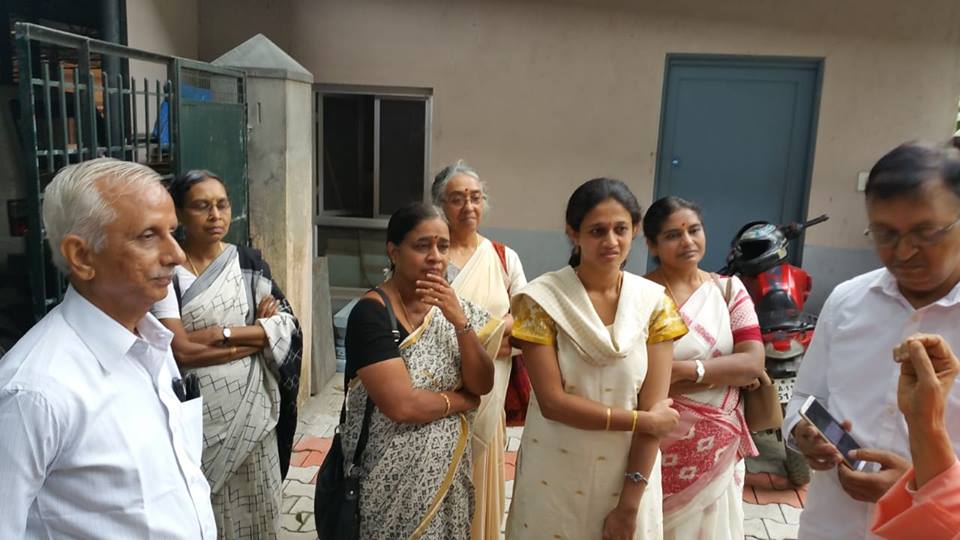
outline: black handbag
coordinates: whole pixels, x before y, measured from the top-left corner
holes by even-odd
[[[346,417],[345,402],[341,410],[340,422],[333,439],[330,449],[319,470],[315,489],[314,512],[317,533],[321,540],[358,540],[360,525],[359,503],[361,478],[360,462],[368,439],[370,418],[374,405],[369,396],[366,401],[360,434],[350,467],[345,474],[345,459],[340,432],[345,422]],[[394,341],[399,345],[400,341],[397,321],[388,299],[381,289],[373,288],[383,299],[389,318]]]

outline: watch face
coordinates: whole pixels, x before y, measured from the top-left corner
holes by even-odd
[[[232,333],[230,328],[223,328],[223,336],[225,340],[229,339],[230,338]]]

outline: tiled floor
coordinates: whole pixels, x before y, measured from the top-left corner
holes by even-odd
[[[313,516],[313,497],[317,471],[330,447],[332,437],[338,421],[343,393],[342,379],[335,377],[321,393],[311,398],[301,412],[291,465],[284,487],[281,540],[316,539]],[[793,539],[797,537],[797,524],[806,496],[806,489],[796,490],[789,487],[785,479],[765,473],[747,474],[744,496],[745,530],[748,539],[766,540]],[[522,428],[507,428],[507,453],[505,457],[505,472],[508,502],[512,494],[517,450],[519,446]]]

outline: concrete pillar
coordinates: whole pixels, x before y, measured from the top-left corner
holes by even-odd
[[[263,35],[259,34],[215,60],[213,64],[243,69],[247,73],[249,213],[251,238],[254,246],[262,251],[273,272],[273,276],[290,301],[304,331],[304,350],[300,402],[317,390],[312,375],[317,353],[314,349],[314,331],[318,327],[332,326],[331,314],[320,321],[314,321],[313,284],[314,234],[312,201],[314,192],[312,74]],[[319,357],[334,356],[331,337],[330,351],[321,351]]]

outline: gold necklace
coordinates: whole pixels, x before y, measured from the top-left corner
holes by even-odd
[[[399,290],[395,285],[391,283],[392,287],[395,291],[398,297],[402,312],[406,320],[408,325],[412,328],[416,327],[413,323],[412,319],[409,315],[405,306],[405,303]]]
[[[669,281],[666,275],[663,271],[661,266],[658,271],[663,280],[665,286],[668,294],[678,308],[680,307],[680,305],[675,294],[670,286]],[[697,269],[699,282],[697,288],[703,285],[704,282],[702,273],[699,269]]]
[[[198,277],[200,276],[200,272],[198,272],[196,267],[193,262],[189,254],[184,250],[185,255],[188,263],[195,276]],[[222,242],[218,242],[219,248],[218,257],[224,251],[224,247]]]

